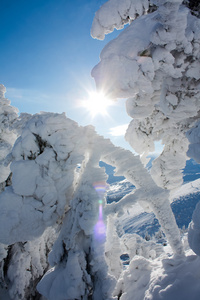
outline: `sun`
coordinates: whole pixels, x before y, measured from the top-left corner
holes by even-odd
[[[112,104],[111,100],[107,97],[105,96],[103,92],[97,92],[93,91],[88,93],[89,95],[89,96],[82,104],[83,107],[90,113],[93,118],[98,115],[107,116],[108,116],[108,110],[107,112],[108,107],[112,105]]]

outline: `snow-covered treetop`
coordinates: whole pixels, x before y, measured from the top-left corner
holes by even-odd
[[[4,96],[6,91],[6,89],[1,83],[0,86],[0,121],[1,125],[0,130],[0,165],[1,169],[0,178],[0,183],[1,183],[6,180],[10,172],[10,168],[6,165],[4,160],[10,151],[17,137],[17,133],[13,126],[18,117],[18,110],[12,106],[10,105],[10,101]]]
[[[16,120],[18,117],[18,109],[10,105],[10,100],[9,100],[6,98],[5,97],[6,89],[4,85],[0,84],[0,112],[1,120],[0,120],[4,127],[4,128],[8,128],[10,127],[12,122]]]
[[[132,10],[137,10],[139,6],[146,8],[137,13],[137,18],[114,40],[107,44],[100,55],[101,61],[92,71],[92,75],[95,79],[97,88],[104,89],[106,93],[112,97],[121,98],[128,98],[126,105],[127,112],[133,119],[126,133],[126,138],[136,152],[146,155],[154,150],[154,141],[159,140],[165,145],[163,153],[155,163],[152,169],[152,175],[155,181],[162,187],[171,189],[179,185],[182,181],[182,173],[176,169],[184,168],[188,143],[185,133],[195,125],[200,109],[199,97],[200,93],[200,19],[191,14],[190,10],[182,4],[182,0],[172,1],[161,0],[163,1],[152,1],[151,5],[156,5],[156,10],[145,15],[143,11],[148,10],[149,1],[109,1],[102,6],[95,16],[92,29],[92,36],[103,38],[112,28],[119,28]],[[123,15],[120,2],[125,6]],[[174,166],[174,161],[177,161],[179,165]]]

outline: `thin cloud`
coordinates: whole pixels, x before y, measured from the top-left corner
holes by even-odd
[[[18,108],[20,112],[24,112],[31,113],[31,114],[38,113],[42,111],[60,113],[65,112],[68,107],[72,107],[70,105],[71,96],[66,94],[51,94],[53,93],[46,94],[41,91],[37,90],[12,88],[13,87],[9,88],[6,88],[6,92],[5,97],[9,99],[11,101],[11,105],[16,107]]]
[[[35,103],[46,102],[48,101],[48,96],[43,93],[40,92],[36,90],[23,89],[13,88],[8,87],[7,89],[6,87],[6,92],[5,96],[8,97],[9,97],[10,100],[15,99],[22,102],[31,102]]]
[[[124,125],[115,126],[117,127],[110,128],[109,134],[116,137],[119,136],[124,136],[128,127],[129,124],[122,124]]]

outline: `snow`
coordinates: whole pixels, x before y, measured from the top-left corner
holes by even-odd
[[[186,285],[186,280],[189,276],[194,284],[194,288],[199,292],[197,284],[198,272],[194,271],[192,275],[183,276],[183,269],[187,275],[189,257],[181,261],[181,271],[175,265],[178,283],[174,285],[175,293],[171,287],[175,275],[162,264],[163,259],[168,259],[170,264],[176,264],[176,259],[172,260],[173,253],[170,246],[163,247],[162,243],[166,243],[165,239],[158,236],[153,239],[148,235],[155,233],[157,229],[153,214],[147,214],[142,206],[144,197],[157,197],[161,191],[156,188],[151,191],[146,186],[148,181],[152,187],[153,182],[137,157],[130,152],[112,146],[110,142],[95,135],[92,128],[85,129],[77,127],[62,115],[45,114],[35,116],[27,122],[25,133],[28,127],[31,135],[33,131],[36,137],[32,155],[26,143],[27,134],[22,134],[13,147],[11,169],[13,173],[12,185],[4,190],[0,196],[1,231],[0,232],[1,242],[8,245],[14,243],[12,250],[13,255],[7,272],[10,282],[9,294],[12,299],[20,299],[21,295],[26,297],[31,280],[43,276],[44,272],[48,269],[46,274],[37,286],[38,291],[47,299],[66,299],[78,299],[82,297],[88,298],[91,292],[91,287],[95,288],[93,295],[94,299],[116,299],[120,293],[122,299],[132,299],[133,293],[137,300],[148,299],[156,299],[157,294],[172,298],[180,292],[175,288],[182,284]],[[85,130],[85,137],[93,138],[85,156],[80,155],[80,144],[74,138],[74,155],[66,156],[60,154],[55,161],[55,153],[59,152],[59,129],[63,137],[67,127],[72,134],[71,124],[77,131],[78,138]],[[112,213],[107,218],[104,194],[107,189],[106,178],[104,168],[100,168],[98,163],[101,158],[107,161],[112,161],[116,169],[116,174],[125,175],[131,182],[121,177],[113,177],[113,170],[102,163],[101,166],[107,167],[111,184],[107,199],[112,204],[121,206],[120,197],[124,203],[124,215],[118,214],[117,220]],[[198,193],[200,184],[198,180],[184,185],[181,190],[177,190],[173,198],[190,194]],[[54,214],[55,211],[63,211],[63,196],[67,190],[69,196],[65,200],[69,199],[64,217],[59,213]],[[131,194],[136,190],[142,199],[140,205],[133,201]],[[95,234],[94,228],[98,225],[99,221],[105,230]],[[62,224],[61,229],[51,231],[50,223],[56,229],[56,220]],[[48,251],[52,250],[47,261],[45,244],[49,240]],[[71,174],[74,174],[73,185],[76,189],[69,195],[72,179]],[[2,249],[2,258],[6,257],[8,250],[5,245]],[[105,152],[103,156],[99,143],[104,144]],[[91,273],[88,273],[87,264],[90,264]],[[196,258],[195,265],[199,266],[199,260]],[[130,166],[130,159],[134,160],[134,164]],[[155,231],[147,229],[155,226]],[[156,285],[160,287],[156,290],[152,288]],[[138,177],[133,174],[136,168]],[[52,124],[51,131],[47,125]],[[62,127],[60,120],[65,123]],[[80,166],[77,170],[77,161]],[[69,168],[70,175],[66,172]],[[140,191],[144,186],[144,192]],[[59,210],[59,198],[61,202]],[[51,144],[49,139],[52,135]],[[93,283],[92,275],[95,279]],[[124,261],[125,256],[128,260]]]
[[[0,293],[1,299],[6,300],[11,300],[11,299],[8,294],[7,290],[4,289],[0,287]]]
[[[196,160],[195,161],[199,163],[200,162],[199,151],[200,139],[199,132],[200,124],[198,121],[195,126],[187,132],[187,136],[190,143],[188,150],[187,155],[192,158]]]
[[[121,238],[125,246],[124,251],[124,255],[126,254],[130,260],[129,268],[126,263],[123,273],[118,281],[115,291],[115,295],[122,293],[121,299],[135,299],[139,300],[162,299],[169,300],[182,299],[186,300],[191,298],[195,300],[199,299],[200,290],[199,279],[200,271],[199,273],[200,260],[190,248],[186,240],[187,236],[183,234],[183,238],[186,256],[179,257],[173,256],[171,248],[167,246],[163,247],[159,235],[155,234],[155,240],[148,236],[147,242],[137,235],[145,236],[143,228],[147,229],[150,223],[152,228],[156,227],[152,214],[144,214],[142,207],[137,204],[119,219],[117,223],[117,228],[121,234]],[[184,185],[172,195],[173,200],[172,204],[176,202],[180,209],[186,202],[179,203],[179,199],[185,198],[189,206],[193,195],[199,195],[200,189],[200,179]],[[108,200],[113,199],[115,188],[117,192],[119,189],[120,182],[111,184],[111,188],[108,192]],[[127,183],[124,181],[124,191],[127,187]],[[151,231],[149,234],[154,236],[155,232]],[[184,214],[183,220],[187,217]],[[120,195],[123,196],[123,190]],[[137,231],[137,234],[132,234]],[[199,223],[199,218],[197,218]]]
[[[188,238],[189,244],[191,248],[196,254],[200,256],[200,222],[199,218],[200,210],[200,203],[198,203],[194,211],[193,215],[192,220],[189,227]]]
[[[128,98],[126,106],[127,112],[133,119],[126,133],[126,138],[135,151],[144,157],[154,150],[154,141],[161,141],[164,145],[163,152],[153,165],[151,176],[160,187],[172,190],[182,184],[182,175],[180,170],[184,168],[187,159],[188,141],[185,135],[195,124],[199,109],[199,61],[199,19],[191,15],[188,9],[181,5],[181,1],[154,1],[158,9],[152,13],[143,15],[152,3],[144,4],[145,1],[134,1],[126,1],[123,5],[126,9],[126,16],[130,16],[130,11],[133,7],[137,10],[138,6],[144,5],[145,9],[139,10],[137,17],[131,19],[131,24],[122,31],[117,38],[108,43],[101,52],[99,64],[91,71],[98,89],[104,89],[111,97],[120,98]],[[114,14],[110,17],[112,13],[117,11],[120,16],[119,0],[106,2],[97,12],[93,22],[92,33],[95,32],[96,24],[101,24],[101,28],[106,35],[108,25],[101,15],[105,16],[115,28],[119,29]],[[198,145],[193,144],[188,151],[188,156],[196,158]],[[97,31],[96,38],[103,38],[104,34],[100,36]],[[189,61],[192,54],[194,61]],[[121,24],[125,22],[122,17]]]
[[[36,179],[39,175],[40,172],[39,167],[34,161],[17,161],[12,163],[11,168],[11,172],[13,173],[12,180],[12,184],[14,192],[19,195],[29,196],[33,195],[36,189]]]
[[[180,299],[185,300],[190,299],[195,300],[199,299],[200,288],[199,283],[199,274],[200,276],[199,267],[199,257],[198,257],[189,253],[185,257],[181,259],[170,258],[163,259],[161,267],[159,260],[153,267],[149,284],[149,288],[145,293],[144,300],[156,299],[171,300]]]
[[[20,136],[13,147],[11,160],[12,182],[11,186],[7,186],[0,195],[0,202],[1,242],[12,247],[2,247],[2,258],[6,257],[7,251],[13,253],[7,273],[10,283],[9,293],[12,299],[20,299],[20,295],[26,296],[31,281],[43,275],[48,265],[44,240],[49,240],[51,246],[54,240],[56,241],[49,256],[49,262],[54,269],[49,270],[39,284],[37,289],[48,299],[63,299],[64,295],[68,295],[68,299],[88,297],[93,285],[95,299],[112,299],[112,293],[117,279],[121,276],[120,272],[122,264],[120,257],[121,248],[126,247],[126,251],[131,259],[137,253],[153,258],[157,257],[161,251],[154,243],[146,245],[142,238],[126,238],[126,235],[119,239],[119,225],[114,235],[112,234],[113,226],[116,221],[111,214],[108,220],[102,211],[106,212],[104,194],[107,188],[104,169],[99,167],[98,163],[101,157],[113,161],[118,173],[127,176],[133,184],[123,181],[117,192],[125,195],[134,189],[133,183],[138,187],[142,187],[148,182],[152,185],[152,181],[137,157],[128,151],[115,147],[108,141],[96,135],[91,127],[85,128],[79,127],[63,115],[48,114],[36,115],[29,119]],[[161,191],[145,189],[143,194],[139,188],[139,195],[144,198],[146,192],[153,197]],[[63,224],[56,235],[50,236],[47,228],[56,228],[58,223]],[[90,142],[89,148],[80,143],[80,138],[83,134]],[[94,228],[100,223],[104,230],[95,234]],[[118,252],[118,265],[114,264],[112,260]],[[62,149],[63,144],[67,145],[68,154],[64,153]],[[127,169],[131,157],[136,163]],[[103,143],[106,154],[102,155],[102,149],[98,146]],[[90,264],[91,274],[86,269],[87,264]],[[138,175],[136,178],[133,171],[137,168]],[[70,138],[70,146],[64,141]],[[86,149],[86,153],[81,156],[82,149]],[[129,204],[132,195],[129,200],[122,200]],[[134,248],[129,241],[138,246]],[[112,238],[106,240],[106,235]],[[77,163],[81,165],[77,170]],[[124,186],[127,191],[122,191]],[[19,273],[16,277],[15,270]],[[106,255],[104,256],[104,246]],[[91,281],[94,276],[95,281]]]
[[[107,253],[107,259],[109,251],[114,251],[120,240],[123,240],[124,254],[128,254],[130,265],[126,264],[122,265],[123,261],[120,262],[119,252],[112,252],[114,255],[110,261],[112,262],[114,257],[114,264],[110,266],[110,272],[115,272],[112,274],[118,274],[119,280],[114,292],[117,296],[118,292],[123,290],[122,299],[135,299],[139,300],[162,299],[169,300],[181,299],[185,300],[189,299],[198,300],[200,291],[199,280],[200,260],[189,248],[185,239],[185,246],[186,256],[181,258],[173,257],[170,247],[164,247],[151,239],[148,241],[137,235],[142,234],[142,226],[148,226],[152,221],[152,214],[143,218],[143,211],[142,207],[136,204],[131,211],[119,219],[119,224],[125,228],[130,221],[130,229],[129,233],[114,237],[112,230],[106,247]],[[70,257],[71,268],[68,264],[67,269],[57,269],[57,273],[54,272],[50,269],[48,274],[52,274],[51,277],[55,275],[56,280],[55,283],[48,283],[44,277],[43,289],[38,286],[39,291],[46,295],[48,299],[64,299],[61,292],[57,297],[56,291],[63,291],[65,296],[63,282],[66,282],[65,287],[70,297],[77,296],[78,291],[72,288],[75,281],[80,283],[79,288],[81,289],[81,284],[80,277],[72,277],[82,273],[77,264],[78,257]],[[189,183],[185,184],[173,195],[175,199],[191,195],[200,192],[200,179]],[[127,181],[113,183],[108,193],[108,200],[115,196],[115,190],[121,198],[130,186]],[[25,247],[34,253],[36,244],[34,241]],[[65,280],[69,276],[65,274],[71,274],[73,269],[71,281]],[[131,218],[138,217],[138,223],[131,221]],[[3,299],[10,299],[3,291],[0,295],[5,295]],[[118,253],[119,266],[117,267],[116,253]],[[49,296],[49,290],[53,290],[51,296]],[[118,240],[114,247],[114,239]],[[62,249],[59,247],[55,245],[57,249]],[[64,256],[61,252],[59,256]],[[61,274],[56,277],[56,273]],[[26,263],[30,264],[29,259]],[[110,228],[113,228],[112,223]],[[132,233],[137,231],[137,234]],[[117,228],[120,229],[118,224]],[[124,268],[123,272],[120,271]]]
[[[105,35],[112,32],[114,28],[119,29],[123,29],[124,25],[130,22],[138,16],[140,16],[148,9],[149,5],[147,0],[137,1],[139,0],[126,0],[122,2],[118,0],[109,0],[103,5],[100,10],[96,12],[93,22],[91,31],[91,35],[95,38],[104,39]]]
[[[150,179],[138,163],[127,152],[126,159],[122,159],[123,154],[118,151],[112,153],[112,157],[106,157],[107,162],[117,167],[117,175],[123,175],[136,187],[134,191],[124,196],[116,205],[113,201],[108,207],[107,214],[114,210],[120,216],[127,207],[133,207],[138,200],[145,210],[153,210],[174,250],[181,253],[181,247],[178,241],[178,233],[176,224],[170,212],[170,205],[166,190],[170,190],[170,198],[176,189],[182,185],[183,179],[182,171],[189,156],[199,161],[199,129],[198,125],[199,111],[199,50],[197,50],[199,43],[199,19],[190,13],[189,9],[182,5],[182,1],[152,1],[157,6],[154,12],[144,15],[145,9],[138,10],[138,16],[137,20],[132,19],[132,23],[121,32],[118,37],[106,45],[100,55],[100,63],[93,68],[92,75],[96,80],[97,89],[104,89],[107,94],[115,98],[127,98],[127,113],[133,118],[126,132],[126,138],[135,151],[141,155],[143,163],[145,157],[154,150],[154,141],[162,141],[164,148],[160,156],[153,161]],[[131,5],[137,10],[138,1],[125,2],[127,20],[122,19],[119,27],[119,21],[116,16],[117,11],[120,16],[120,11],[117,0],[109,1],[101,7],[95,16],[92,28],[92,35],[100,39],[115,28],[122,29],[123,23],[128,23]],[[136,164],[134,168],[128,164],[128,160]],[[196,226],[191,224],[192,228],[199,228],[196,221]],[[145,189],[149,199],[143,193]],[[155,181],[155,187],[152,183],[151,179]],[[143,6],[143,0],[139,4]]]
[[[1,139],[0,140],[0,162],[1,170],[0,179],[0,183],[4,182],[10,174],[10,170],[9,166],[5,163],[5,159],[11,150],[17,136],[17,133],[12,126],[15,121],[18,117],[18,110],[10,105],[10,102],[4,95],[6,91],[5,87],[1,84],[0,85],[0,123],[1,121],[0,135]]]
[[[115,29],[122,29],[125,24],[129,24],[116,39],[112,41],[105,47],[100,56],[101,61],[92,71],[98,89],[103,88],[107,95],[116,98],[127,98],[126,112],[133,118],[126,132],[126,139],[139,155],[115,146],[110,142],[97,134],[92,126],[82,127],[62,114],[40,113],[32,116],[25,114],[18,116],[18,112],[4,96],[5,88],[0,84],[1,139],[0,150],[0,163],[2,170],[0,181],[0,275],[3,297],[17,300],[35,297],[53,300],[91,299],[98,300],[152,300],[199,299],[200,291],[200,225],[199,180],[183,185],[183,170],[189,157],[195,158],[199,163],[199,134],[200,128],[198,120],[200,108],[199,101],[199,68],[200,20],[179,0],[148,0],[109,0],[96,13],[91,32],[94,37],[101,39]],[[164,145],[162,153],[153,161],[151,169],[145,168],[145,159],[154,149],[154,141],[161,141]],[[116,170],[107,176],[105,172],[106,164],[112,165]],[[110,180],[111,185],[109,190],[107,184]],[[98,161],[103,161],[103,169]]]
[[[38,286],[37,288],[39,292],[49,299],[56,299],[61,300],[66,299],[78,299],[82,295],[83,295],[86,287],[82,279],[84,266],[85,260],[81,256],[74,253],[70,252],[66,267],[61,266],[52,272],[52,270],[49,271]],[[46,282],[47,277],[48,281]],[[59,295],[58,293],[59,290]]]

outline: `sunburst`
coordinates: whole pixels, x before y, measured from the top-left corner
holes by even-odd
[[[107,97],[105,96],[103,92],[99,92],[91,91],[93,92],[89,92],[89,97],[85,100],[82,102],[82,106],[89,112],[93,119],[96,115],[108,116],[108,107],[112,105],[112,101]]]

